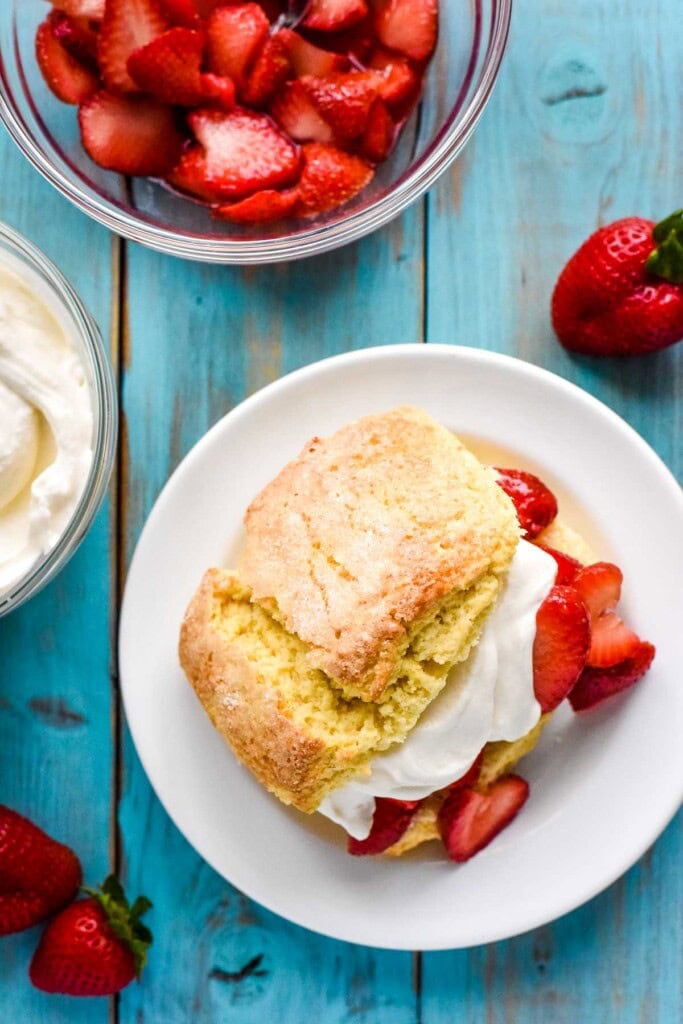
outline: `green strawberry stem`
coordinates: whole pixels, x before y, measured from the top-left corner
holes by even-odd
[[[657,224],[653,231],[653,238],[658,244],[646,261],[646,268],[651,274],[676,284],[683,284],[683,209],[675,212]]]
[[[153,940],[152,934],[140,919],[153,905],[145,896],[138,897],[131,907],[116,876],[110,875],[98,890],[84,887],[83,891],[97,900],[105,913],[111,930],[130,948],[135,960],[136,975],[138,979],[147,961],[147,951]]]

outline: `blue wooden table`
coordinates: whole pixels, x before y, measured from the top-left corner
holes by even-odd
[[[43,247],[70,277],[108,336],[120,386],[122,429],[119,459],[108,503],[69,568],[35,600],[0,623],[0,801],[18,808],[77,849],[91,881],[116,868],[130,889],[150,895],[156,941],[144,979],[113,1001],[49,997],[32,990],[25,975],[36,932],[0,941],[0,1021],[4,1024],[272,1024],[613,1024],[678,1024],[683,1018],[683,830],[680,816],[638,865],[596,900],[554,924],[511,941],[469,951],[433,954],[377,952],[320,938],[273,916],[235,891],[203,863],[176,831],[151,790],[131,743],[119,704],[115,644],[119,601],[134,544],[158,492],[180,459],[208,427],[245,396],[290,369],[344,350],[389,342],[438,341],[507,351],[562,374],[601,398],[630,422],[680,476],[683,347],[625,363],[571,358],[554,342],[547,312],[552,283],[568,254],[597,224],[632,213],[658,218],[683,204],[683,17],[679,0],[516,0],[509,50],[497,88],[473,142],[430,195],[390,227],[357,245],[314,261],[267,269],[216,268],[173,260],[116,239],[81,215],[39,178],[4,136],[0,137],[0,217]]]

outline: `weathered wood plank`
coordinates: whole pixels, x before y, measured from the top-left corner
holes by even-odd
[[[99,882],[109,870],[113,743],[111,733],[110,555],[111,511],[107,502],[84,543],[62,574],[30,603],[0,621],[0,801],[23,812],[59,838],[72,844],[81,858],[90,882]],[[0,218],[21,231],[48,253],[68,276],[99,323],[106,339],[111,324],[112,236],[80,214],[37,175],[3,132],[0,136],[0,164],[2,171]],[[54,1024],[104,1024],[109,1014],[108,1000],[82,1002],[46,996],[31,988],[26,971],[39,934],[38,929],[0,941],[0,1021]]]
[[[429,198],[428,340],[474,345],[516,354],[571,379],[604,400],[637,428],[679,475],[683,473],[680,412],[683,387],[683,346],[651,357],[622,362],[570,357],[555,342],[547,313],[553,284],[566,258],[596,225],[634,212],[657,218],[681,205],[683,181],[682,67],[679,58],[683,36],[679,4],[674,0],[643,6],[633,0],[604,4],[517,0],[509,53],[496,92],[471,147]],[[683,974],[681,969],[683,821],[679,817],[645,858],[606,893],[561,921],[512,941],[470,951],[426,955],[423,962],[422,1023],[559,1024],[670,1023],[683,1013]]]
[[[127,557],[157,493],[179,460],[208,427],[244,396],[284,372],[336,352],[377,343],[420,339],[422,327],[421,211],[417,209],[387,231],[339,253],[287,267],[245,271],[198,266],[159,257],[134,247],[129,248],[128,299],[131,353],[124,377],[123,404],[127,422],[125,533]],[[120,810],[125,873],[133,889],[142,889],[156,902],[153,918],[157,942],[145,980],[122,995],[119,1012],[122,1024],[164,1024],[191,1019],[197,1024],[228,1020],[235,1024],[257,1024],[273,1020],[413,1024],[416,1004],[410,954],[380,954],[320,938],[286,923],[246,900],[205,865],[177,833],[153,795],[127,738],[124,749],[123,797]],[[277,871],[277,850],[273,850],[273,870]]]

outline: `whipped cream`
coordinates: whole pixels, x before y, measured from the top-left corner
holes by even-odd
[[[55,304],[39,277],[22,266],[19,274],[0,264],[0,596],[10,591],[57,542],[66,528],[83,493],[92,462],[93,421],[90,394],[81,360],[51,308]]]
[[[430,704],[404,742],[372,760],[369,775],[350,782],[327,796],[317,810],[343,827],[351,836],[363,840],[371,829],[376,796],[410,801],[423,798],[464,776],[487,741],[516,740],[533,728],[540,718],[540,707],[534,696],[532,658],[537,611],[553,585],[557,567],[553,558],[527,541],[519,541],[503,589],[487,619],[479,642],[466,661],[453,669],[442,692]]]

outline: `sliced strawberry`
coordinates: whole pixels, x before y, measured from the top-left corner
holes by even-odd
[[[162,176],[169,172],[179,158],[184,140],[176,124],[174,112],[168,107],[149,97],[137,96],[122,97],[101,89],[81,106],[78,114],[83,145],[89,156],[101,166],[125,175]]]
[[[200,72],[207,38],[201,30],[177,27],[167,31],[142,48],[134,52],[128,60],[128,69],[132,78],[141,89],[163,102],[183,106],[197,106],[209,99],[214,100],[225,109],[232,109],[235,104],[235,86],[231,78]]]
[[[168,179],[176,187],[210,201],[217,202],[241,198],[253,192],[288,185],[297,177],[300,160],[296,147],[278,131],[267,116],[239,108],[229,113],[208,109],[200,109],[190,114],[188,120],[199,142],[184,154],[178,165]]]
[[[209,18],[207,24],[207,34],[208,38],[207,57],[209,69],[217,74],[232,78],[238,86],[245,80],[249,68],[269,34],[269,20],[258,3],[247,3],[234,6],[223,6],[216,9]]]
[[[400,839],[407,830],[416,813],[420,801],[403,801],[378,797],[375,801],[375,809],[371,831],[367,838],[360,840],[349,837],[347,847],[349,853],[356,856],[378,854],[382,853]]]
[[[573,582],[574,587],[580,595],[594,622],[605,611],[613,611],[619,601],[623,578],[621,571],[616,565],[606,562],[597,562],[582,569]]]
[[[336,72],[347,70],[350,62],[344,55],[317,47],[293,30],[285,28],[279,31],[275,37],[281,40],[285,45],[291,66],[296,77],[311,75],[318,77],[325,77]]]
[[[629,657],[618,663],[604,668],[586,667],[569,697],[570,702],[574,711],[583,711],[591,709],[609,697],[634,685],[648,670],[655,655],[655,647],[649,643],[640,641]]]
[[[460,863],[468,860],[491,842],[515,817],[528,798],[529,786],[525,780],[515,775],[509,775],[501,778],[483,793],[470,788],[459,788],[451,791],[440,808],[438,822],[443,841],[450,859]]]
[[[97,74],[75,58],[55,36],[50,21],[46,20],[40,26],[36,34],[35,47],[37,62],[46,83],[55,96],[65,103],[78,104],[84,102],[97,91],[99,83]]]
[[[571,585],[583,567],[582,563],[570,556],[556,549],[543,544],[537,541],[534,541],[535,546],[549,554],[555,561],[557,565],[557,572],[555,583],[562,585]]]
[[[557,502],[554,495],[538,477],[531,473],[516,469],[495,468],[499,484],[512,500],[525,537],[530,540],[535,537],[555,519],[558,509]]]
[[[319,32],[307,33],[307,37],[317,46],[346,57],[354,66],[365,65],[376,46],[377,42],[372,19],[368,16],[347,30],[332,32]]]
[[[330,124],[337,140],[341,142],[348,142],[361,136],[366,128],[371,108],[378,94],[377,75],[373,72],[352,71],[344,73],[337,73],[325,78],[318,78],[314,76],[304,76],[301,81],[324,119]]]
[[[66,14],[73,17],[90,19],[98,21],[103,18],[105,10],[105,0],[49,0],[54,6]]]
[[[284,42],[276,35],[267,39],[255,60],[246,82],[241,91],[242,101],[250,106],[259,108],[265,106],[284,83],[291,71],[289,59]]]
[[[304,166],[298,187],[299,201],[299,208],[302,214],[310,216],[327,212],[346,202],[367,186],[374,176],[374,172],[371,166],[361,159],[329,145],[317,143],[310,143],[303,146]]]
[[[236,103],[236,91],[234,83],[231,78],[208,73],[202,73],[200,77],[203,96],[206,100],[214,100],[219,106],[225,110],[229,110],[233,109]]]
[[[285,85],[271,107],[271,114],[282,128],[297,142],[332,142],[334,138],[332,129],[322,117],[305,88],[300,81],[291,81]]]
[[[97,53],[99,33],[96,29],[96,23],[89,19],[70,16],[59,10],[54,10],[49,14],[48,19],[54,36],[76,60],[98,73]]]
[[[397,51],[416,61],[423,61],[430,57],[436,46],[438,31],[438,0],[385,0],[377,12],[375,24],[378,37],[382,44],[392,50]]]
[[[403,106],[406,102],[414,100],[419,92],[421,81],[420,75],[413,69],[408,61],[391,52],[378,47],[373,53],[368,63],[369,68],[382,72],[381,78],[378,86],[380,96],[390,108],[397,106]]]
[[[326,32],[343,30],[363,19],[368,14],[368,8],[365,0],[310,0],[303,24],[306,28]]]
[[[378,163],[386,159],[392,149],[396,135],[396,126],[384,102],[380,99],[376,99],[371,107],[366,127],[361,142],[361,150],[364,156],[373,162]]]
[[[98,49],[100,70],[105,83],[111,91],[127,93],[137,91],[136,84],[128,73],[127,62],[132,53],[144,46],[163,33],[169,26],[157,0],[106,0],[105,12],[99,39]]]
[[[483,749],[466,773],[445,788],[450,792],[460,789],[474,786],[478,780],[483,761]]]
[[[639,638],[622,620],[615,612],[605,612],[593,621],[591,644],[587,661],[590,666],[603,668],[615,665],[631,657],[640,644]]]
[[[235,223],[264,223],[276,221],[288,216],[292,213],[298,201],[298,197],[295,188],[284,191],[264,190],[256,193],[237,203],[226,204],[213,208],[212,213],[216,219],[229,221]]]
[[[164,16],[172,26],[178,26],[188,28],[195,28],[199,26],[200,20],[196,5],[193,0],[160,0],[160,5]]]
[[[539,608],[536,619],[536,632],[533,649],[533,677],[535,694],[543,713],[551,711],[568,695],[585,666],[591,640],[591,630],[589,617],[582,600],[572,587],[555,585]]]
[[[197,106],[203,101],[204,95],[200,72],[206,41],[204,32],[177,26],[163,33],[144,46],[132,53],[127,64],[129,74],[139,88],[165,103],[186,106]]]

